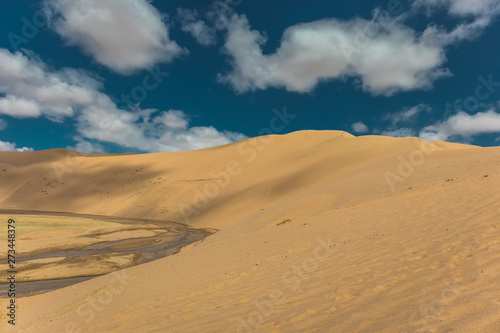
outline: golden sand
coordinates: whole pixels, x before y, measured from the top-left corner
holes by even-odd
[[[281,136],[257,138],[221,147],[191,152],[120,156],[80,156],[67,158],[69,151],[0,154],[0,160],[9,164],[6,172],[0,172],[0,208],[7,208],[96,214],[178,221],[199,227],[220,229],[217,233],[171,256],[52,292],[19,300],[17,332],[495,332],[500,328],[500,148],[483,148],[439,142],[432,144],[415,138],[357,137],[333,131],[304,131]],[[10,330],[2,313],[0,328]]]

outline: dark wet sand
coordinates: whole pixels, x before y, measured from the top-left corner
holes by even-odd
[[[154,230],[156,236],[134,238],[112,241],[97,242],[88,246],[66,250],[52,248],[40,250],[18,256],[16,260],[20,263],[37,259],[42,259],[64,257],[58,264],[73,264],[82,265],[91,264],[91,260],[95,260],[95,256],[112,256],[134,254],[133,265],[136,265],[152,261],[176,253],[183,247],[201,240],[215,232],[215,230],[197,229],[175,222],[168,222],[146,219],[122,218],[106,216],[52,212],[46,212],[19,210],[0,210],[0,214],[25,215],[64,216],[87,218],[130,225],[134,226],[126,231],[149,230]],[[17,282],[16,289],[16,297],[20,297],[43,293],[47,292],[82,282],[103,274],[89,276],[75,276],[70,278]],[[0,297],[7,296],[8,285],[0,282]],[[34,269],[52,264],[32,264],[28,269]],[[97,232],[89,236],[101,236],[111,232]],[[110,272],[118,270],[120,267],[110,266]]]

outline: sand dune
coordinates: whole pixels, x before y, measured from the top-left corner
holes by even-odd
[[[190,152],[138,155],[77,155],[63,150],[26,153],[0,153],[0,208],[68,212],[175,221],[199,227],[220,229],[217,233],[184,249],[181,253],[45,294],[19,299],[17,332],[424,332],[497,332],[500,325],[500,204],[500,148],[485,148],[441,142],[429,143],[416,138],[358,137],[339,131],[301,131],[282,136],[261,137],[225,146]],[[1,314],[1,328],[7,327],[5,314]]]

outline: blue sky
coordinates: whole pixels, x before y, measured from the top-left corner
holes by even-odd
[[[427,140],[443,140],[487,146],[500,146],[500,91],[499,0],[329,1],[287,1],[235,0],[223,1],[69,0],[2,0],[0,4],[0,150],[38,150],[54,148],[70,148],[85,152],[161,152],[199,149],[270,133],[281,134],[304,129],[345,130],[355,135],[418,136]]]

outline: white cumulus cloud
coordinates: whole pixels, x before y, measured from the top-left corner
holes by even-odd
[[[33,151],[34,149],[30,147],[23,147],[19,148],[17,148],[14,150],[20,152],[29,151]]]
[[[179,110],[171,110],[141,109],[125,110],[118,107],[111,97],[102,92],[102,83],[85,72],[72,69],[54,71],[38,60],[34,60],[21,53],[11,53],[7,50],[0,48],[0,93],[5,96],[0,98],[0,113],[13,117],[23,118],[44,116],[53,121],[61,122],[68,118],[77,119],[76,128],[79,134],[75,150],[99,152],[103,151],[98,141],[114,143],[124,147],[134,148],[146,152],[162,152],[200,149],[234,142],[247,138],[242,134],[226,131],[219,131],[211,126],[189,127],[189,115]],[[11,143],[4,143],[4,148],[14,149]]]
[[[225,22],[227,33],[225,51],[230,56],[233,69],[228,73],[219,76],[220,81],[231,84],[237,92],[243,92],[272,87],[283,87],[290,91],[301,92],[310,92],[322,81],[351,77],[358,78],[364,91],[377,95],[391,95],[397,92],[430,88],[434,81],[450,74],[442,66],[446,59],[442,45],[404,25],[395,18],[375,16],[373,20],[355,19],[348,21],[328,19],[294,25],[285,30],[279,48],[273,54],[264,54],[262,48],[267,41],[265,35],[251,28],[247,17],[233,13],[228,19],[219,21]]]
[[[363,122],[357,122],[353,124],[352,125],[352,130],[357,133],[364,133],[368,132],[369,129],[368,128]]]
[[[16,145],[16,143],[7,142],[3,141],[0,140],[0,151],[16,151],[20,152],[23,151],[33,151],[33,148],[29,147],[19,147],[19,149]]]
[[[175,41],[170,39],[168,28],[164,21],[164,17],[148,0],[45,0],[45,10],[54,30],[70,45],[77,45],[93,57],[98,62],[119,73],[126,74],[133,72],[139,69],[150,68],[160,62],[168,62],[185,52]]]
[[[432,125],[426,127],[421,130],[419,134],[420,138],[428,141],[443,140],[447,140],[453,136],[460,136],[470,141],[470,138],[475,135],[491,133],[500,133],[500,114],[492,110],[484,112],[479,112],[473,115],[468,114],[464,112],[460,112],[450,117],[444,121],[440,121]]]
[[[304,93],[312,92],[321,82],[351,78],[361,86],[363,90],[372,94],[389,96],[399,92],[427,89],[431,89],[435,80],[453,75],[445,66],[447,48],[462,41],[477,38],[492,21],[493,17],[500,13],[500,0],[416,0],[412,11],[400,16],[392,16],[386,11],[375,9],[372,20],[356,18],[348,20],[341,20],[333,18],[298,24],[288,27],[283,33],[280,44],[274,52],[264,53],[267,38],[265,32],[254,30],[246,16],[235,13],[231,6],[225,5],[217,6],[206,16],[213,19],[215,28],[226,32],[224,51],[229,58],[231,69],[227,72],[219,74],[218,78],[220,82],[228,84],[240,93],[271,88],[284,88],[289,91]],[[460,18],[459,22],[450,30],[430,23],[419,32],[405,24],[405,20],[415,15],[421,8],[434,9],[439,7],[448,8],[450,15]]]
[[[47,69],[46,65],[37,60],[31,59],[19,52],[12,53],[5,49],[0,49],[0,90],[5,96],[0,98],[0,113],[18,118],[37,117],[43,114],[55,121],[74,114],[76,108],[92,103],[97,92],[95,88],[101,86],[99,82],[82,71],[71,69],[65,69],[61,71],[51,71]]]
[[[109,98],[102,98],[94,105],[82,112],[78,118],[78,130],[84,137],[101,141],[115,143],[124,147],[134,148],[144,151],[155,152],[192,150],[227,144],[245,139],[244,135],[227,131],[221,132],[212,127],[189,127],[189,118],[183,111],[175,110],[164,111],[160,112],[156,110],[137,110],[133,112],[128,112],[118,109]]]
[[[14,151],[16,147],[16,143],[6,142],[0,140],[0,151]]]

